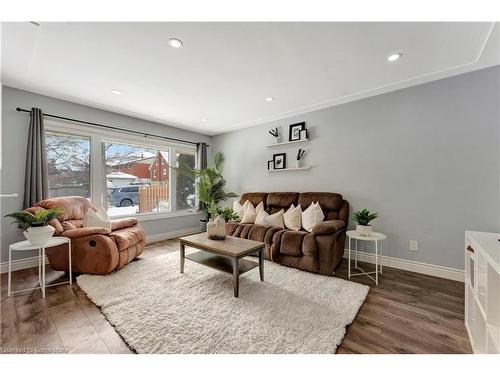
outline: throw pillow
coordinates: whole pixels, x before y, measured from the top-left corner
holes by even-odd
[[[96,212],[89,208],[83,219],[83,227],[103,227],[111,232],[111,222],[109,217],[107,213],[103,208],[99,208],[99,210]]]
[[[232,209],[238,214],[239,218],[238,220],[241,220],[243,216],[244,210],[243,206],[241,205],[237,199],[235,199],[233,203]]]
[[[299,231],[301,228],[302,210],[300,204],[296,207],[292,204],[290,208],[284,213],[284,224],[286,228],[296,231]]]
[[[302,212],[302,226],[306,231],[311,232],[313,227],[317,224],[322,222],[324,218],[323,212],[318,202],[311,204],[307,209]]]
[[[247,201],[244,205],[248,205],[247,206],[244,211],[242,218],[241,223],[251,223],[251,224],[255,223],[255,221],[257,214],[260,210],[263,210],[263,202],[261,202],[256,206],[258,207],[254,207],[251,202]]]
[[[260,209],[256,216],[255,223],[255,224],[262,225],[266,225],[264,222],[264,218],[268,217],[269,215],[264,209]]]
[[[285,228],[284,221],[284,211],[282,208],[281,210],[271,215],[266,216],[263,220],[264,224],[269,226],[276,227],[283,229]]]

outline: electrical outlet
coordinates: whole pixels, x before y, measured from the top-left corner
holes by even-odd
[[[418,251],[418,241],[414,240],[410,240],[410,244],[409,249],[411,251]]]

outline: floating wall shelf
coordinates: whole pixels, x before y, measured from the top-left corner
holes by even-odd
[[[301,140],[284,142],[276,143],[267,145],[265,146],[269,148],[276,147],[290,145],[300,144],[303,143],[308,143],[312,141],[308,139],[303,139],[305,140]]]
[[[305,166],[307,167],[293,168],[278,169],[268,170],[268,172],[278,172],[291,171],[304,170],[308,170],[312,168],[311,166]]]

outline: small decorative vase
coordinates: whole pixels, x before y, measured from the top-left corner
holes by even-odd
[[[302,166],[302,159],[298,159],[300,160],[296,160],[296,168],[301,168]]]
[[[218,216],[214,218],[209,220],[207,224],[207,237],[208,239],[217,240],[224,240],[226,236],[225,221],[222,217]]]
[[[29,242],[33,245],[38,246],[42,246],[48,243],[54,234],[55,228],[49,225],[45,226],[39,227],[31,227],[26,230],[28,231],[23,232],[24,235]]]
[[[281,142],[281,136],[279,133],[278,136],[274,137],[274,142],[277,144]]]
[[[370,225],[361,225],[357,224],[356,229],[356,231],[362,236],[364,236],[368,237],[371,235],[372,231],[372,226]]]

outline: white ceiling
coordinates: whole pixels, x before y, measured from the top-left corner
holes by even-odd
[[[500,27],[491,23],[184,23],[41,23],[40,27],[26,23],[2,23],[2,81],[5,85],[205,133],[215,134],[325,107],[469,71],[500,64]],[[179,50],[168,47],[167,40],[172,37],[180,38],[185,46]],[[403,56],[397,63],[388,63],[386,57],[393,52],[402,52]],[[124,95],[111,94],[112,89],[119,89]],[[276,98],[271,103],[264,100],[269,96]]]

